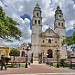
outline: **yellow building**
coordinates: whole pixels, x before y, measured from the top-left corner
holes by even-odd
[[[9,55],[11,48],[7,47],[2,47],[0,44],[0,58],[2,54],[3,55],[6,57],[11,57]]]

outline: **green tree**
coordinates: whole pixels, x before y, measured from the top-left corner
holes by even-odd
[[[75,24],[74,22],[73,28],[75,29]]]
[[[65,38],[67,39],[63,39],[62,44],[62,45],[67,44],[65,45],[71,46],[71,48],[74,52],[75,50],[75,31],[74,31],[72,35],[67,37]],[[75,23],[73,27],[74,27],[75,30],[75,28]]]
[[[14,57],[13,62],[14,64],[15,58],[16,56],[20,56],[20,51],[18,49],[15,48],[11,49],[10,53],[9,54],[9,55]]]
[[[20,40],[21,35],[22,37],[22,32],[18,29],[17,25],[18,25],[20,24],[15,21],[10,17],[6,16],[4,11],[2,7],[0,5],[0,38],[4,39],[8,41],[13,41],[11,39],[12,37],[17,40]]]

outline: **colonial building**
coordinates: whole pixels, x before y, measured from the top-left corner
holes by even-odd
[[[67,54],[68,58],[75,58],[75,51],[67,51]]]
[[[25,56],[27,53],[27,47],[26,43],[22,43],[24,44],[21,44],[21,46],[17,48],[20,50],[20,57],[25,57]],[[29,51],[28,49],[28,54],[29,56],[32,52],[31,51],[30,44],[28,42],[28,47]]]
[[[0,58],[2,54],[3,55],[8,58],[9,57],[11,57],[9,55],[11,48],[7,47],[2,47],[0,44]]]
[[[17,48],[20,50],[20,57],[25,57],[26,50],[24,50],[28,47],[27,46],[24,42],[20,47]]]
[[[38,4],[37,4],[33,11],[32,26],[32,36],[31,40],[32,46],[33,60],[33,62],[38,62],[39,60],[40,55],[42,54],[43,57],[54,58],[56,58],[57,57],[56,52],[57,48],[59,51],[59,57],[61,58],[65,58],[66,57],[67,59],[67,54],[66,45],[62,46],[61,43],[64,38],[66,38],[66,34],[65,21],[63,17],[63,15],[62,11],[58,5],[57,8],[55,12],[55,16],[54,27],[54,31],[49,27],[44,33],[42,30],[42,20],[41,11],[42,13],[41,9]]]

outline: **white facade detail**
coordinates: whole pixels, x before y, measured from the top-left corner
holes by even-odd
[[[52,53],[49,57],[48,55],[49,58],[56,58],[56,51],[55,51],[57,48],[58,46],[59,52],[59,57],[62,58],[67,58],[66,55],[67,57],[67,52],[65,44],[63,47],[61,44],[62,41],[65,37],[66,39],[66,34],[65,21],[63,17],[63,15],[62,11],[59,6],[57,6],[57,10],[55,12],[55,17],[54,28],[54,32],[50,27],[44,32],[42,32],[42,20],[41,13],[41,9],[38,4],[37,4],[33,11],[32,26],[32,36],[31,41],[32,47],[31,47],[33,54],[33,58],[34,56],[33,60],[36,61],[37,60],[38,62],[39,54],[43,53],[42,54],[42,55],[47,57],[48,56],[46,56],[49,52]],[[49,50],[51,51],[48,51]]]

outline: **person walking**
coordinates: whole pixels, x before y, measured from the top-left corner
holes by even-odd
[[[6,66],[5,61],[6,63],[6,59],[3,54],[1,57],[1,69],[2,71],[4,65],[6,70],[7,69]]]

